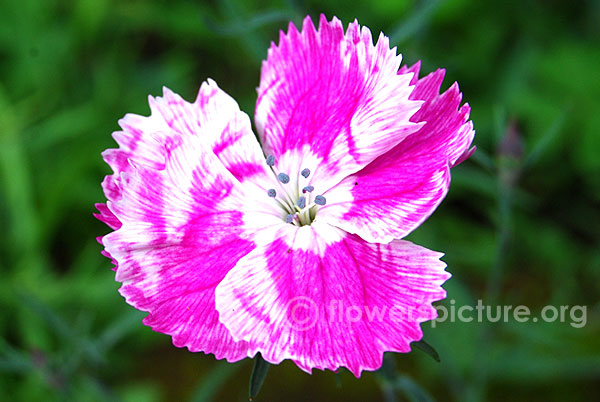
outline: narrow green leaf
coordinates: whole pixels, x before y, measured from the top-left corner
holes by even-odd
[[[192,402],[208,402],[216,400],[216,396],[225,383],[227,383],[234,374],[240,369],[241,365],[224,362],[218,362],[216,366],[206,375],[193,393],[189,401]]]
[[[142,318],[145,315],[135,310],[129,310],[120,317],[116,319],[106,327],[97,340],[98,345],[105,351],[109,349],[133,330],[139,327]]]
[[[220,35],[227,36],[235,36],[247,34],[249,32],[260,29],[269,24],[291,21],[297,16],[292,13],[280,10],[266,10],[245,18],[243,24],[236,22],[221,23],[206,16],[204,20],[209,29]]]
[[[381,368],[378,371],[384,379],[392,383],[396,380],[397,376],[397,367],[395,359],[393,354],[389,352],[384,354]]]
[[[526,168],[534,166],[538,161],[546,152],[554,142],[560,133],[564,126],[572,107],[569,105],[564,108],[563,112],[559,115],[557,117],[535,145],[530,153],[526,157],[524,164]]]
[[[53,333],[70,342],[76,341],[77,336],[67,322],[55,311],[32,294],[21,289],[20,289],[15,292],[16,296],[20,303],[44,321],[47,326]]]
[[[393,354],[389,352],[384,354],[381,368],[377,372],[380,380],[379,385],[381,389],[384,402],[396,402],[398,401],[395,384],[398,377],[396,361]]]
[[[493,158],[491,158],[482,148],[478,147],[474,154],[470,158],[476,163],[483,167],[489,172],[495,172],[496,167],[496,163]]]
[[[11,346],[8,342],[1,338],[0,339],[0,372],[25,372],[31,370],[33,367],[29,357],[26,353]]]
[[[411,402],[433,402],[434,400],[429,393],[424,390],[421,386],[408,376],[404,375],[398,377],[398,379],[395,384],[397,389]]]
[[[424,28],[429,25],[433,16],[443,2],[439,0],[431,0],[429,1],[421,2],[419,7],[417,7],[413,13],[396,26],[390,29],[390,43],[396,44],[409,39]]]
[[[336,388],[341,389],[342,387],[342,383],[341,376],[340,372],[336,372],[334,376],[335,382],[335,384]]]
[[[270,366],[262,357],[259,352],[255,358],[254,365],[251,376],[250,380],[249,391],[249,400],[252,401],[258,394],[265,380]]]
[[[85,356],[90,362],[99,363],[103,361],[103,356],[99,348],[94,342],[83,334],[75,330],[59,313],[32,294],[19,289],[16,293],[16,297],[21,301],[22,305],[41,318],[52,332],[60,337],[64,344],[74,347],[79,353],[71,353],[73,367],[76,367]]]
[[[430,356],[435,360],[438,362],[442,362],[438,353],[432,346],[422,339],[422,340],[415,342],[411,344],[424,352]]]
[[[506,130],[508,123],[508,119],[506,111],[504,105],[495,105],[493,109],[493,117],[494,129],[493,131],[496,144],[500,142]]]

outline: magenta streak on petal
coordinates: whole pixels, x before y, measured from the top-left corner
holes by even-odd
[[[128,258],[121,262],[121,266],[127,266],[130,260],[130,269],[119,277],[124,284],[120,291],[130,304],[141,310],[150,312],[143,322],[157,331],[172,335],[174,344],[179,347],[187,346],[190,351],[203,351],[207,353],[214,353],[217,358],[226,358],[232,361],[247,357],[247,347],[243,342],[237,343],[232,341],[227,331],[218,321],[218,315],[214,307],[214,289],[237,260],[253,248],[251,242],[242,240],[234,235],[222,233],[210,233],[205,228],[221,224],[222,216],[215,221],[214,217],[202,217],[190,222],[189,227],[191,232],[199,226],[203,227],[203,235],[196,233],[187,237],[178,245],[131,251]]]
[[[220,323],[214,307],[214,288],[239,259],[253,248],[252,242],[240,238],[241,212],[218,210],[219,201],[231,196],[231,180],[219,174],[207,178],[204,170],[209,166],[216,168],[214,158],[195,160],[202,165],[184,176],[192,178],[192,188],[187,192],[177,182],[185,169],[194,167],[187,164],[196,151],[183,144],[178,150],[172,153],[165,171],[155,171],[139,167],[132,175],[124,177],[122,198],[111,206],[112,211],[123,221],[123,227],[103,238],[108,251],[118,261],[117,280],[124,282],[120,291],[129,303],[142,310],[151,312],[143,322],[157,331],[171,335],[176,346],[185,346],[194,351],[202,351],[232,361],[247,357],[247,346],[243,343],[234,342]]]
[[[106,250],[102,250],[101,253],[104,256],[110,259],[113,266],[111,269],[111,270],[116,271],[118,267],[118,264],[116,260],[112,258],[112,257]],[[101,245],[102,243],[102,237],[98,237],[97,240]]]
[[[473,148],[468,149],[454,162],[453,162],[451,166],[452,168],[457,166],[468,159],[473,155],[477,148],[476,146],[471,147]]]
[[[313,166],[315,179],[330,186],[338,182],[346,175],[357,171],[383,152],[387,151],[419,127],[408,119],[418,108],[420,102],[410,102],[408,97],[412,90],[409,84],[411,75],[397,76],[400,59],[389,47],[389,40],[381,34],[375,46],[370,31],[356,22],[350,24],[345,34],[340,21],[334,18],[330,23],[321,15],[318,32],[309,17],[305,18],[301,33],[291,23],[287,34],[281,33],[279,45],[270,47],[267,61],[263,64],[255,118],[260,138],[267,154],[272,154],[277,158],[292,150],[302,150],[307,146],[311,153],[322,160],[319,166]]]
[[[95,206],[99,212],[93,214],[96,218],[105,223],[113,230],[119,229],[121,226],[121,222],[117,218],[104,203],[96,203]]]
[[[254,248],[253,242],[243,228],[243,213],[239,211],[247,201],[246,187],[240,187],[241,182],[254,175],[264,174],[264,157],[250,129],[249,119],[239,111],[236,103],[213,84],[206,84],[201,88],[198,103],[206,106],[201,111],[196,104],[189,104],[165,88],[165,97],[151,100],[152,116],[148,118],[135,117],[135,122],[146,130],[136,141],[138,151],[131,155],[126,140],[134,137],[125,135],[116,136],[123,148],[104,153],[108,161],[120,161],[112,164],[115,175],[107,177],[105,190],[113,195],[105,206],[101,203],[99,218],[112,226],[115,231],[101,238],[106,254],[118,263],[116,279],[124,284],[119,290],[130,304],[150,313],[143,322],[155,330],[171,335],[176,346],[185,346],[192,351],[202,351],[233,362],[249,355],[247,343],[234,341],[227,330],[218,320],[214,298],[214,289],[239,259]],[[226,146],[218,147],[219,140],[225,140]]]
[[[121,228],[122,224],[114,214],[109,209],[106,204],[100,203],[96,203],[95,206],[99,212],[93,214],[94,217],[108,225],[111,229],[115,230]],[[100,253],[110,259],[114,266],[112,269],[116,271],[118,263],[106,250],[102,250]],[[95,239],[103,246],[103,236],[99,236]]]
[[[233,146],[239,141],[243,139],[243,134],[238,132],[234,132],[235,134],[220,138],[213,146],[213,152],[218,156],[229,147]]]
[[[249,118],[241,111],[234,100],[218,88],[216,84],[210,80],[201,86],[196,102],[193,104],[186,102],[177,95],[165,88],[163,97],[149,98],[152,114],[148,117],[129,114],[119,121],[123,131],[112,134],[121,148],[106,150],[103,154],[105,160],[113,169],[114,174],[106,176],[102,184],[108,202],[121,200],[122,184],[122,175],[130,174],[136,166],[159,170],[164,170],[166,161],[181,145],[185,138],[200,136],[208,147],[215,149],[220,162],[240,181],[250,178],[260,181],[254,176],[265,177],[266,173],[262,152],[251,130]],[[108,210],[96,217],[112,226],[112,212]],[[160,243],[163,239],[157,237],[154,244]],[[146,217],[140,216],[142,222]],[[158,228],[160,222],[155,222]]]
[[[318,228],[307,228],[301,236],[312,236],[308,244],[313,244],[316,249],[300,249],[279,238],[267,245],[257,248],[242,259],[217,288],[216,301],[221,320],[236,338],[244,339],[268,361],[275,364],[290,358],[308,373],[314,368],[334,370],[342,366],[348,368],[357,378],[363,370],[375,370],[381,366],[384,351],[408,352],[410,343],[423,337],[419,323],[435,318],[437,314],[431,303],[446,297],[441,285],[450,275],[444,271],[445,264],[438,259],[442,255],[405,241],[395,241],[386,245],[368,243],[354,235],[345,234],[339,242],[326,245],[325,238],[330,230],[322,226]],[[345,312],[349,308],[359,310],[361,317],[348,319]],[[376,309],[389,312],[377,318]],[[392,307],[406,314],[391,314]],[[342,315],[335,312],[336,305],[342,308]],[[319,257],[318,248],[324,250]]]
[[[409,136],[392,150],[379,157],[365,168],[343,180],[340,184],[325,194],[327,198],[339,201],[329,203],[319,211],[320,218],[351,233],[355,233],[371,242],[385,242],[404,237],[424,221],[435,209],[447,193],[450,182],[450,169],[468,149],[474,134],[472,123],[468,120],[470,108],[467,104],[460,106],[462,96],[456,83],[440,95],[439,90],[444,74],[444,70],[439,70],[419,80],[411,97],[426,100],[421,108],[411,119],[416,122],[425,122],[424,126],[417,132]],[[410,69],[418,74],[418,64]]]

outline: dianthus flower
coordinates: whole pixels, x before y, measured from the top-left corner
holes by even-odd
[[[300,32],[292,25],[269,50],[262,68],[254,119],[260,145],[252,131],[250,119],[235,102],[210,79],[202,85],[195,103],[188,103],[165,87],[163,97],[149,98],[150,117],[128,114],[118,122],[123,130],[113,134],[120,148],[106,150],[102,155],[114,172],[103,181],[107,204],[98,204],[98,218],[115,230],[99,239],[116,265],[116,280],[122,283],[120,293],[137,309],[149,312],[143,323],[172,337],[174,345],[236,361],[260,353],[266,361],[276,364],[291,358],[302,370],[347,368],[355,375],[381,367],[383,352],[409,352],[411,342],[422,338],[420,323],[437,317],[432,302],[445,298],[443,284],[449,277],[439,253],[402,240],[434,211],[449,190],[450,168],[469,156],[474,133],[467,103],[461,107],[461,94],[456,83],[440,95],[444,69],[418,79],[420,65],[400,67],[401,59],[382,33],[374,46],[369,29],[352,22],[345,32],[339,19],[328,21],[321,15],[318,31],[307,16]]]

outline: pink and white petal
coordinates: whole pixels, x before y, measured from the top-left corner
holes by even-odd
[[[103,152],[104,159],[113,169],[114,174],[106,177],[103,187],[108,200],[118,200],[120,192],[119,187],[120,173],[132,171],[131,163],[158,170],[163,170],[168,153],[179,146],[183,138],[190,136],[199,136],[218,158],[218,159],[240,182],[258,175],[262,178],[268,173],[264,163],[264,156],[257,140],[252,131],[249,117],[241,111],[236,101],[219,88],[215,82],[210,79],[201,85],[196,101],[192,103],[187,102],[167,88],[163,88],[163,97],[149,97],[151,115],[147,117],[133,114],[128,114],[118,122],[123,130],[113,133],[113,137],[120,146],[116,149],[109,149]],[[260,183],[260,178],[253,181]]]
[[[357,377],[365,370],[376,370],[381,366],[383,353],[387,351],[409,352],[411,342],[423,338],[419,323],[436,318],[437,312],[431,303],[445,297],[446,291],[440,286],[451,276],[444,271],[445,265],[439,258],[443,255],[405,241],[395,241],[385,245],[368,243],[356,236],[327,225],[316,222],[312,225],[295,228],[290,225],[281,227],[274,241],[259,247],[241,259],[216,288],[216,304],[220,319],[235,339],[246,341],[269,362],[276,364],[285,359],[292,359],[302,369],[310,373],[313,368],[335,370],[340,367],[346,367]]]
[[[106,204],[102,203],[96,203],[95,206],[99,213],[93,213],[94,217],[108,225],[111,229],[115,230],[121,227],[121,223],[118,219],[110,210]]]
[[[234,175],[225,167],[199,135],[179,136],[177,145],[166,149],[164,168],[159,170],[130,161],[132,170],[120,173],[121,198],[107,202],[108,207],[123,226],[101,239],[107,251],[118,264],[116,279],[124,284],[119,291],[131,305],[150,313],[143,322],[155,330],[171,335],[176,346],[185,346],[192,351],[200,351],[233,361],[249,356],[246,343],[234,341],[224,326],[219,322],[214,303],[214,289],[239,259],[253,249],[252,233],[247,233],[244,228],[244,208],[254,197],[252,189],[242,185]]]
[[[272,175],[265,162],[265,157],[251,127],[251,122],[247,114],[241,111],[236,101],[217,86],[213,79],[203,83],[199,91],[197,98],[193,104],[187,103],[178,95],[165,88],[163,98],[159,98],[150,106],[162,115],[172,129],[185,135],[199,135],[208,148],[211,149],[221,162],[233,175],[240,183],[248,180],[258,183],[262,182],[265,176]]]
[[[110,210],[106,204],[102,203],[96,203],[95,206],[99,212],[93,214],[97,219],[108,225],[111,229],[116,230],[120,228],[122,224],[114,214]],[[114,265],[113,270],[116,270],[118,264],[116,260],[112,258],[109,252],[105,250],[101,250],[101,254],[110,259]],[[104,245],[103,240],[103,236],[98,236],[96,239],[99,244]]]
[[[272,44],[267,59],[262,65],[261,78],[255,115],[255,122],[265,153],[274,155],[278,159],[290,159],[289,153],[306,155],[306,159],[290,169],[298,170],[309,168],[315,177],[311,180],[329,188],[346,176],[358,170],[417,130],[420,124],[408,121],[422,103],[408,98],[414,88],[410,85],[412,73],[398,74],[401,58],[394,49],[390,50],[388,38],[381,34],[376,45],[373,45],[371,33],[368,28],[359,26],[356,21],[350,24],[345,34],[341,23],[336,17],[330,22],[321,14],[318,32],[309,16],[305,18],[301,33],[291,23],[287,34],[281,32],[279,45]]]
[[[101,253],[104,256],[111,260],[111,262],[113,265],[113,267],[111,269],[114,271],[116,271],[118,267],[118,262],[112,258],[112,257],[106,250],[102,250]],[[97,241],[101,244],[103,244],[102,241],[102,237],[96,237]]]
[[[218,88],[214,81],[210,80],[203,85],[195,102],[196,108],[203,111],[199,124],[208,128],[202,135],[207,141],[209,146],[230,172],[241,182],[249,181],[263,188],[264,177],[273,175],[265,162],[265,156],[256,137],[251,128],[251,121],[247,114],[241,111],[234,99]],[[223,118],[228,117],[228,121],[218,121],[217,116]]]
[[[106,176],[102,184],[105,195],[110,201],[119,199],[121,194],[120,185],[120,174],[133,170],[130,161],[159,170],[164,168],[165,156],[165,149],[158,139],[166,136],[169,132],[162,119],[154,115],[147,117],[132,114],[128,114],[118,121],[123,131],[113,132],[113,137],[118,144],[119,148],[105,150],[102,154],[104,160],[113,169],[113,174]]]
[[[346,178],[336,186],[324,194],[328,203],[318,211],[318,219],[360,236],[367,241],[385,243],[405,236],[417,227],[435,210],[447,193],[450,183],[450,169],[471,152],[469,148],[474,136],[473,124],[469,119],[470,106],[466,104],[460,107],[462,95],[456,82],[445,93],[439,94],[440,86],[444,76],[444,70],[438,70],[417,81],[411,98],[425,101],[420,110],[412,117],[413,121],[426,123],[419,131],[409,136],[392,150],[381,156],[360,171]],[[419,65],[410,68],[418,74]]]
[[[112,133],[120,148],[106,150],[103,154],[104,159],[112,168],[114,173],[105,177],[102,186],[109,203],[120,200],[122,193],[122,175],[127,175],[135,171],[135,165],[158,171],[165,170],[167,159],[188,137],[196,138],[204,144],[203,148],[216,155],[213,162],[225,169],[235,178],[238,185],[245,181],[246,187],[257,187],[263,197],[266,190],[259,185],[268,181],[261,178],[272,173],[267,171],[261,149],[252,131],[248,116],[241,112],[236,102],[216,85],[211,79],[200,87],[197,99],[193,104],[186,102],[167,88],[163,88],[164,96],[155,98],[149,97],[151,115],[147,117],[129,114],[119,121],[123,131]],[[113,229],[118,229],[122,224],[105,204],[98,204],[99,212],[95,216]],[[258,202],[250,205],[256,209],[266,209]],[[111,258],[110,253],[106,250],[102,253]],[[256,228],[257,221],[249,225]],[[263,214],[254,214],[264,219]],[[245,180],[249,178],[256,179],[251,181]],[[245,216],[251,216],[248,212]]]

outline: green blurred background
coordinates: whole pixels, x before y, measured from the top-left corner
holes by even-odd
[[[147,94],[160,95],[163,84],[192,101],[202,81],[209,77],[238,100],[243,110],[253,116],[261,62],[270,44],[291,19],[298,25],[306,14],[337,16],[346,24],[356,18],[374,32],[384,31],[410,64],[422,59],[424,73],[444,66],[447,70],[444,89],[457,80],[472,109],[478,153],[454,171],[450,195],[432,217],[409,237],[415,242],[444,252],[453,277],[446,285],[449,297],[442,305],[475,305],[479,298],[492,305],[527,305],[537,314],[546,305],[587,305],[587,324],[580,329],[561,322],[440,323],[434,328],[424,325],[426,338],[442,356],[439,364],[423,352],[388,356],[388,374],[366,373],[358,381],[346,371],[305,374],[288,361],[271,369],[258,401],[402,401],[599,401],[600,389],[600,1],[510,1],[500,2],[377,0],[351,6],[344,0],[299,1],[269,0],[158,1],[102,0],[2,0],[0,7],[0,331],[0,401],[246,401],[252,361],[229,364],[173,347],[170,338],[141,325],[144,314],[136,311],[119,296],[110,262],[102,256],[95,238],[109,230],[92,217],[93,204],[103,200],[100,182],[110,170],[100,157],[101,150],[116,146],[109,133],[118,129],[117,120],[128,112],[148,114]]]

